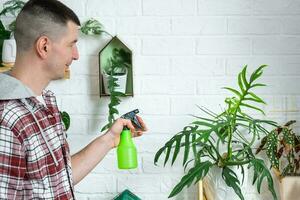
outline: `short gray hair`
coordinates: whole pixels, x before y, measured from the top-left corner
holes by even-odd
[[[43,36],[47,36],[51,39],[56,40],[60,38],[62,34],[66,31],[68,21],[71,21],[80,26],[80,22],[78,18],[74,12],[69,8],[60,2],[56,0],[31,0],[26,3],[21,11],[17,17],[16,22],[16,29],[14,33],[17,45],[17,52],[25,51],[32,47],[39,37]]]

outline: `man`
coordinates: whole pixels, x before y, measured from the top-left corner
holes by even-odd
[[[53,92],[44,90],[50,81],[63,78],[65,69],[69,67],[73,61],[79,58],[78,51],[76,45],[80,23],[77,17],[72,10],[56,0],[29,0],[16,19],[16,26],[15,37],[17,45],[17,54],[14,68],[8,75],[0,74],[0,199],[75,199],[73,186],[83,178],[99,163],[109,150],[119,145],[119,135],[125,125],[137,136],[141,136],[146,128],[141,118],[138,118],[144,129],[136,131],[130,120],[118,119],[107,132],[93,141],[82,150],[71,157],[65,135],[64,129]]]

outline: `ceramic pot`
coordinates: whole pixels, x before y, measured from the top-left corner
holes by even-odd
[[[300,185],[300,176],[286,176],[279,181],[279,191],[281,199],[282,200],[299,200],[300,198],[300,189],[299,191]]]
[[[15,61],[16,57],[16,43],[15,39],[7,39],[3,41],[2,56],[2,61],[4,64],[5,65],[13,65]]]
[[[126,92],[127,75],[127,71],[126,69],[126,73],[122,75],[115,76],[113,77],[117,78],[117,79],[116,83],[120,86],[115,87],[115,91],[116,91],[124,93]],[[104,90],[106,94],[110,94],[108,87],[109,75],[104,72],[103,71],[103,76]]]

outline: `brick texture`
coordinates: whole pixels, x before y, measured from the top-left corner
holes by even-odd
[[[139,158],[139,168],[132,171],[124,171],[117,169],[115,151],[111,151],[103,161],[80,183],[75,187],[77,198],[82,200],[111,199],[125,189],[131,190],[143,199],[150,200],[166,200],[170,192],[183,175],[183,169],[180,162],[176,163],[172,167],[168,165],[164,168],[162,163],[157,166],[153,164],[155,152],[170,138],[194,119],[188,114],[203,115],[196,105],[203,106],[217,112],[224,108],[224,97],[230,94],[220,87],[228,86],[237,87],[236,74],[248,63],[250,71],[262,64],[269,64],[262,81],[269,86],[258,91],[266,100],[268,105],[263,107],[267,114],[266,118],[284,122],[291,119],[300,120],[300,92],[299,88],[300,78],[300,1],[290,0],[177,0],[84,0],[80,1],[62,0],[77,13],[82,21],[88,18],[93,17],[101,21],[106,29],[113,35],[117,34],[133,51],[134,90],[135,96],[124,98],[119,108],[120,114],[135,108],[139,108],[150,130],[143,137],[135,139]],[[59,106],[71,114],[71,125],[68,136],[72,153],[75,153],[100,134],[100,128],[106,123],[108,98],[99,98],[98,73],[98,53],[109,40],[109,36],[89,37],[81,35],[78,47],[81,59],[72,63],[70,80],[52,82],[49,86],[57,95]],[[271,199],[271,195],[265,186],[260,196],[251,185],[252,177],[249,177],[242,189],[246,199]],[[221,199],[238,199],[232,190],[225,186],[223,181],[215,180]],[[197,188],[193,186],[181,193],[176,199],[197,200]]]

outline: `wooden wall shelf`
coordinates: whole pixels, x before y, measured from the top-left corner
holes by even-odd
[[[12,69],[12,67],[0,67],[0,73],[6,72]]]

